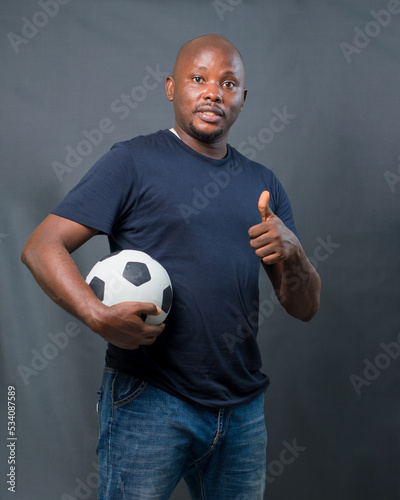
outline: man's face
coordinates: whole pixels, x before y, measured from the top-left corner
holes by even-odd
[[[229,130],[236,120],[244,104],[246,93],[244,86],[245,75],[242,61],[238,53],[227,45],[221,44],[214,47],[203,47],[199,46],[185,52],[178,60],[172,77],[167,78],[166,86],[168,99],[173,100],[177,131],[188,135],[196,141],[209,144],[218,143],[226,143]]]

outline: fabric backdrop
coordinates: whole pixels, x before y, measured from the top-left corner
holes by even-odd
[[[68,500],[96,499],[96,444],[98,429],[95,408],[106,344],[80,323],[52,303],[19,260],[20,252],[28,236],[101,155],[115,142],[173,126],[173,110],[164,93],[164,78],[171,72],[176,53],[183,43],[201,34],[220,33],[232,41],[241,52],[246,64],[248,96],[246,105],[230,135],[230,143],[241,152],[273,169],[289,194],[302,244],[322,277],[323,291],[320,311],[311,323],[304,324],[291,318],[271,299],[271,287],[263,274],[259,338],[265,370],[272,379],[266,398],[266,415],[269,437],[266,499],[397,500],[400,490],[399,421],[400,330],[399,326],[400,84],[400,2],[396,0],[205,0],[134,0],[1,0],[1,178],[0,253],[2,261],[0,286],[1,356],[1,498]],[[97,237],[74,254],[83,276],[108,251],[106,237]],[[175,500],[189,498],[185,484],[180,484],[173,496]],[[16,421],[12,387],[16,389]]]

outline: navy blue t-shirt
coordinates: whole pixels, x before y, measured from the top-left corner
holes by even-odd
[[[200,155],[167,129],[116,144],[92,168],[52,213],[98,230],[108,235],[111,252],[129,248],[144,251],[162,264],[168,272],[173,286],[173,304],[164,330],[152,346],[142,346],[136,350],[124,350],[109,344],[105,360],[109,366],[145,379],[151,384],[177,396],[211,407],[223,407],[248,402],[267,388],[270,379],[260,371],[262,362],[256,339],[257,333],[254,317],[258,307],[258,284],[260,261],[249,244],[248,229],[262,220],[258,210],[258,199],[263,190],[270,190],[270,206],[274,213],[295,233],[295,228],[289,200],[281,184],[269,169],[246,158],[228,144],[227,157],[219,160]]]

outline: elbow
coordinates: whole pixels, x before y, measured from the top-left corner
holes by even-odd
[[[29,240],[28,240],[22,250],[20,256],[20,258],[23,264],[30,268],[31,263],[34,258],[35,248],[34,250],[33,246]]]
[[[321,280],[318,274],[314,271],[313,277],[306,289],[304,289],[293,294],[285,296],[280,298],[281,303],[289,315],[303,322],[310,322],[318,312],[320,304],[321,286]]]
[[[20,256],[20,258],[23,264],[27,265],[28,259],[29,251],[27,247],[27,245],[26,243],[22,250]]]
[[[318,274],[316,276],[317,278],[315,282],[314,289],[310,299],[309,306],[307,312],[304,316],[298,319],[304,322],[308,322],[312,320],[317,313],[319,309],[320,305],[321,285],[321,280]]]
[[[320,292],[318,291],[312,301],[308,308],[307,313],[298,318],[299,319],[304,322],[310,322],[318,312],[320,305]]]
[[[299,319],[303,322],[310,322],[314,317],[317,313],[319,309],[319,303],[311,308],[310,309],[305,316],[298,318]]]
[[[306,304],[299,306],[291,308],[287,307],[285,308],[288,313],[295,318],[303,322],[310,322],[318,312],[320,304],[320,294],[319,292],[314,295],[311,300],[309,299]]]
[[[286,304],[282,304],[287,313],[294,318],[303,322],[310,322],[314,317],[317,313],[319,309],[319,301],[320,300],[316,301],[305,309],[304,307],[298,308],[300,307],[290,307]]]

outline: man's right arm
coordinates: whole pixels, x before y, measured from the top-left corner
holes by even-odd
[[[96,230],[56,215],[50,214],[37,228],[32,234],[25,245],[21,255],[22,262],[27,266],[40,286],[55,303],[82,321],[93,331],[112,344],[124,349],[135,349],[142,345],[151,345],[163,331],[164,325],[147,325],[141,318],[141,314],[157,314],[161,311],[153,304],[134,302],[126,302],[109,307],[100,302],[90,287],[84,280],[71,255],[78,248],[99,232]]]

